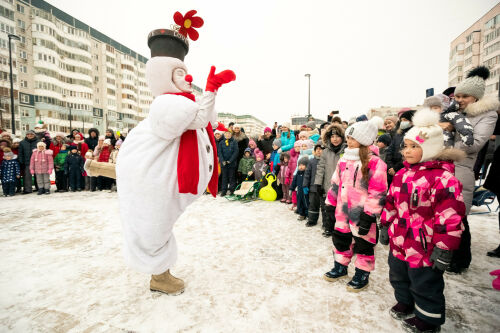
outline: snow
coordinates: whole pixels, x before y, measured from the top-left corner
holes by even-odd
[[[149,292],[149,276],[127,269],[120,254],[122,241],[116,193],[100,192],[79,192],[38,196],[34,194],[0,199],[0,331],[31,332],[156,332],[193,331],[326,332],[341,329],[346,332],[401,332],[400,324],[390,317],[388,310],[394,303],[393,290],[388,281],[387,248],[378,244],[376,250],[377,262],[367,290],[359,293],[346,292],[345,282],[328,283],[321,276],[333,266],[331,239],[321,237],[321,227],[306,228],[286,206],[278,202],[230,202],[223,198],[204,196],[190,206],[174,227],[179,249],[179,260],[172,273],[186,281],[187,288],[184,294],[176,297]],[[500,327],[500,292],[492,290],[489,272],[500,267],[500,259],[485,257],[487,251],[495,248],[499,242],[497,213],[471,216],[473,262],[468,272],[461,276],[446,275],[447,322],[441,331],[494,332]],[[352,276],[354,270],[351,264],[348,272]]]

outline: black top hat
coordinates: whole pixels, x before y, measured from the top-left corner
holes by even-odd
[[[185,57],[189,50],[189,44],[187,38],[176,31],[168,29],[156,29],[149,33],[148,38],[148,45],[151,51],[151,57],[161,56],[165,56],[177,58],[183,61]]]

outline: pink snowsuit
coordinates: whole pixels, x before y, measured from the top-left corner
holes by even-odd
[[[288,186],[290,186],[292,182],[294,174],[295,171],[297,167],[298,159],[300,152],[296,152],[294,148],[293,148],[289,151],[290,157],[290,159],[288,163],[288,169],[286,175],[286,182],[284,183],[288,183]],[[298,205],[297,204],[296,191],[293,191],[291,201],[292,199],[293,205],[294,206]]]
[[[381,224],[389,227],[390,249],[394,257],[407,262],[411,268],[432,267],[430,257],[435,246],[445,250],[456,250],[459,245],[463,228],[462,220],[465,215],[465,206],[462,194],[462,185],[454,175],[455,168],[453,162],[435,160],[411,165],[404,161],[405,167],[396,173],[389,191],[381,218]]]
[[[31,174],[51,174],[54,168],[53,161],[53,151],[49,149],[41,151],[37,149],[34,149],[31,157],[30,164],[30,170]]]
[[[369,272],[375,269],[374,247],[377,241],[377,224],[372,222],[366,235],[359,235],[359,223],[363,213],[374,219],[382,211],[387,189],[387,165],[376,155],[378,151],[374,146],[370,147],[372,153],[368,164],[369,174],[368,183],[363,179],[361,162],[358,155],[350,154],[351,149],[346,149],[344,156],[340,159],[331,180],[332,186],[327,195],[325,204],[336,207],[335,214],[336,219],[335,230],[333,237],[334,245],[333,251],[337,262],[345,266],[349,265],[354,253],[356,253],[355,267]]]

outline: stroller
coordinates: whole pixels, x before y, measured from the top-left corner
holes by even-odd
[[[473,194],[473,198],[472,205],[479,207],[485,204],[488,209],[488,212],[474,212],[469,214],[473,215],[488,214],[492,212],[497,212],[500,208],[498,206],[495,211],[491,209],[490,205],[494,204],[496,196],[495,194],[482,186],[483,180],[483,175],[488,174],[482,171],[479,183],[480,184],[475,186]],[[488,168],[488,172],[489,170],[491,168]]]

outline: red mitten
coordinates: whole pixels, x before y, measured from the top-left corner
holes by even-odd
[[[207,79],[206,91],[216,92],[222,85],[230,82],[235,80],[236,76],[234,72],[230,70],[225,70],[217,74],[215,74],[215,66],[211,66],[211,69],[209,75]]]

